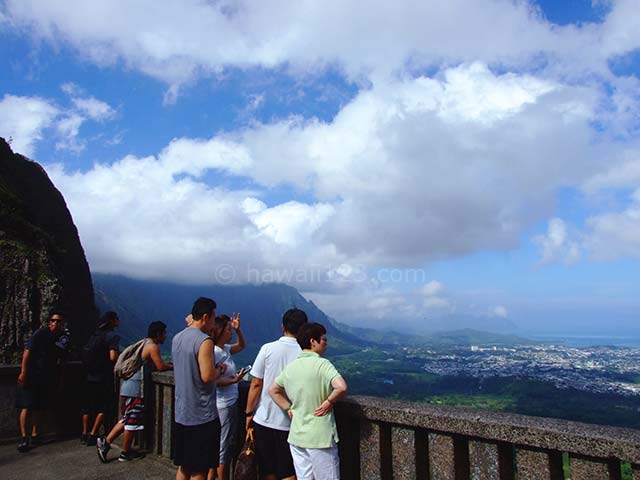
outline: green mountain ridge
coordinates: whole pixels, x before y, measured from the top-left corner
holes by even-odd
[[[130,279],[119,275],[93,274],[96,302],[101,311],[116,310],[121,318],[120,332],[124,343],[131,343],[145,334],[147,325],[154,320],[161,320],[167,324],[170,337],[184,328],[184,317],[188,314],[195,299],[200,296],[208,296],[215,299],[218,305],[218,313],[240,312],[243,329],[246,337],[248,352],[256,352],[261,345],[278,337],[281,333],[280,328],[282,315],[287,309],[295,307],[305,310],[310,320],[326,325],[330,339],[330,356],[356,352],[371,346],[379,348],[410,346],[492,344],[512,344],[525,342],[523,338],[468,329],[420,336],[391,331],[387,332],[371,329],[350,326],[329,317],[312,302],[304,298],[295,288],[285,284],[237,285],[183,285],[166,282]]]

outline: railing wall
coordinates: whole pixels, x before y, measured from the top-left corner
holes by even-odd
[[[563,470],[563,455],[569,459],[571,480],[617,480],[621,478],[621,463],[629,463],[633,480],[640,480],[640,430],[609,427],[551,419],[366,397],[352,396],[338,403],[335,410],[340,438],[339,447],[343,480],[415,480],[530,480],[557,480],[565,478]],[[155,372],[146,402],[150,407],[145,436],[138,439],[140,446],[171,459],[173,450],[174,401],[172,372]],[[69,363],[66,368],[63,389],[50,406],[46,432],[66,435],[78,432],[81,376],[81,364]],[[0,367],[0,438],[17,437],[17,413],[14,407],[15,385],[19,366]],[[247,384],[242,381],[240,402],[246,402]],[[243,430],[245,423],[241,421],[238,429]],[[244,438],[241,430],[237,439]]]
[[[62,382],[59,386],[55,384],[55,390],[51,392],[49,405],[47,409],[46,421],[42,433],[44,435],[52,434],[63,436],[78,433],[80,429],[80,407],[81,403],[83,371],[81,362],[67,362],[64,369]],[[16,387],[17,378],[20,371],[20,365],[0,366],[0,440],[12,441],[19,436],[18,415],[15,407]]]
[[[514,480],[563,480],[563,453],[569,457],[571,480],[619,480],[621,476],[621,463],[631,463],[633,480],[640,480],[640,430],[618,428],[536,417],[382,399],[355,395],[337,403],[335,411],[340,439],[339,446],[342,480]],[[154,451],[160,455],[172,457],[173,401],[173,374],[169,372],[153,373],[156,394],[155,403],[156,409]],[[246,401],[246,385],[242,389],[241,402]]]

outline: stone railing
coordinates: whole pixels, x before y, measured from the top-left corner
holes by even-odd
[[[621,479],[621,462],[632,464],[634,479],[640,479],[640,430],[616,428],[536,417],[481,411],[472,409],[387,400],[368,397],[351,397],[337,405],[336,414],[341,440],[339,445],[342,471],[345,479],[487,479],[550,480],[563,479],[563,453],[568,455],[571,480]]]
[[[547,480],[564,479],[563,456],[568,457],[571,480],[617,480],[621,478],[621,465],[629,463],[634,480],[640,479],[640,430],[617,428],[535,417],[497,413],[468,409],[354,396],[338,403],[335,410],[340,438],[339,446],[342,480],[385,480],[414,479],[443,480]],[[172,458],[173,444],[173,374],[169,372],[153,373],[155,388],[155,409],[153,449],[157,454]],[[241,402],[245,402],[247,387],[241,388]]]
[[[67,436],[78,432],[80,427],[80,408],[82,391],[81,389],[83,374],[81,362],[67,362],[64,367],[63,380],[58,389],[52,392],[47,410],[46,422],[41,433],[47,435]],[[20,365],[2,365],[0,369],[0,441],[14,441],[19,435],[17,410],[15,408],[16,382],[20,369]]]

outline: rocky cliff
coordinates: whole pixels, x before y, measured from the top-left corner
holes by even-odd
[[[81,344],[94,329],[97,313],[94,303],[92,282],[88,265],[73,220],[62,196],[39,164],[13,152],[5,140],[0,137],[0,364],[19,362],[24,342],[32,332],[44,323],[49,309],[60,306],[65,312],[73,343]]]

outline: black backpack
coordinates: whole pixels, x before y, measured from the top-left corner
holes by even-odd
[[[97,374],[103,374],[106,370],[107,365],[109,358],[109,353],[106,338],[106,332],[98,330],[92,334],[92,335],[82,349],[81,356],[82,361],[87,373],[96,375]]]

